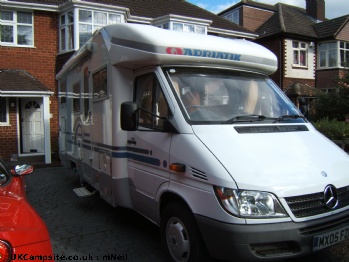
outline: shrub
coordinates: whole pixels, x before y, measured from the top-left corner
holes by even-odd
[[[335,120],[336,119],[330,119],[326,117],[316,122],[313,122],[314,127],[320,132],[327,137],[332,140],[348,140],[349,138],[349,123]]]

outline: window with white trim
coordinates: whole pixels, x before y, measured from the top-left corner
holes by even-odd
[[[206,34],[206,28],[205,26],[190,24],[179,22],[167,22],[160,25],[158,26],[161,28],[170,30],[186,32],[193,33],[202,34]]]
[[[106,25],[111,24],[121,23],[123,17],[119,14],[102,11],[97,11],[81,9],[74,9],[61,14],[60,19],[60,52],[68,51],[77,50],[90,39],[95,30],[99,29]],[[74,26],[76,23],[77,32],[74,31]],[[77,41],[75,44],[75,38]]]
[[[308,44],[304,42],[294,41],[292,41],[293,53],[293,65],[305,67],[307,66],[307,60],[308,48]]]
[[[70,11],[60,16],[60,50],[65,51],[73,50],[74,48],[74,11]]]
[[[345,42],[341,41],[340,44],[340,63],[341,67],[349,67],[349,42]]]
[[[95,31],[101,28],[106,25],[111,24],[120,23],[121,21],[121,16],[119,15],[114,14],[110,14],[106,12],[98,11],[93,11],[79,9],[79,46],[80,47],[85,43],[87,42],[94,32]]]
[[[9,123],[9,116],[8,103],[8,99],[5,97],[0,97],[0,125],[8,125]]]
[[[337,43],[335,42],[329,42],[325,43],[320,43],[319,46],[319,67],[321,68],[334,67],[338,67],[337,58]]]
[[[0,33],[0,40],[1,45],[7,45],[28,47],[32,47],[34,44],[34,39],[33,16],[32,12],[10,11],[6,11],[2,10],[0,13],[1,22],[0,27],[1,28]]]

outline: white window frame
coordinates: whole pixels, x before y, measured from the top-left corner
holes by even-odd
[[[78,20],[77,18],[78,26],[78,41],[79,45],[78,48],[80,48],[92,35],[95,31],[101,28],[106,25],[120,23],[122,22],[122,15],[117,13],[113,13],[105,11],[99,10],[79,9],[78,12]],[[87,29],[86,33],[90,32],[90,33],[89,37],[86,37],[85,40],[80,39],[80,35],[82,27],[88,28]],[[89,21],[82,21],[80,16],[82,12],[90,12],[91,18]],[[102,19],[105,21],[101,21],[100,18],[97,18],[97,15],[105,15],[105,19]],[[116,16],[120,19],[115,20],[111,19],[111,16]]]
[[[8,126],[10,124],[9,119],[9,105],[8,98],[6,97],[0,97],[1,98],[0,101],[2,105],[3,103],[3,98],[5,102],[5,108],[6,122],[1,122],[0,121],[0,126]],[[1,121],[1,118],[0,120]]]
[[[104,10],[96,10],[84,8],[73,8],[60,14],[59,24],[60,28],[59,35],[59,46],[60,52],[68,52],[76,50],[80,48],[93,34],[97,30],[104,26],[109,24],[122,23],[123,21],[123,15],[116,12],[112,12]],[[81,21],[81,12],[85,12],[89,13],[89,20]],[[83,28],[87,29],[85,39],[80,39],[81,32],[80,32]],[[99,19],[97,15],[104,15],[105,17],[104,21]]]
[[[327,42],[319,43],[318,48],[318,68],[322,69],[329,68],[340,68],[340,54],[339,41],[329,41],[331,42]],[[331,59],[333,61],[330,63]]]
[[[2,36],[1,37],[0,40],[0,45],[5,46],[27,47],[34,47],[34,19],[33,12],[29,11],[6,10],[2,10],[0,19],[1,23],[1,30],[0,35],[3,35],[2,34],[3,28],[4,27],[12,27],[12,41],[10,42],[2,41]],[[20,29],[21,27],[25,27],[30,30],[28,31],[30,35],[29,42],[28,44],[18,44],[19,38]],[[30,16],[30,20],[32,21],[24,22],[18,22],[19,16],[19,14],[29,14]],[[8,19],[2,19],[3,13],[8,13],[6,12],[12,13],[12,20]]]
[[[192,24],[188,23],[173,21],[168,21],[170,22],[166,22],[158,26],[159,27],[165,29],[176,31],[186,32],[191,33],[203,34],[207,34],[207,27],[205,26]]]
[[[75,32],[74,25],[75,17],[74,10],[70,10],[60,15],[59,26],[60,24],[59,33],[60,40],[59,43],[59,47],[61,51],[69,51],[74,50],[75,43],[74,42],[75,37],[76,39],[74,32]]]
[[[344,68],[348,68],[349,66],[349,42],[340,41],[339,44],[339,53],[340,67]]]
[[[300,41],[292,40],[292,63],[294,67],[304,67],[304,68],[308,67],[308,50],[309,44],[305,42]]]

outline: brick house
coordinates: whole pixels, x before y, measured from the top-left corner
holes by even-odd
[[[326,90],[336,88],[336,80],[342,74],[349,59],[349,26],[348,21],[349,15],[329,20],[325,19],[325,0],[306,0],[306,7],[305,9],[281,3],[271,5],[255,2],[252,0],[240,0],[242,1],[217,14],[254,32],[259,35],[255,41],[270,49],[278,56],[279,68],[272,78],[289,96],[297,104],[296,96],[300,95],[306,98],[310,107],[310,102],[314,97],[317,89],[322,89]]]
[[[84,44],[91,36],[94,31],[107,24],[118,23],[138,23],[147,24],[173,30],[186,31],[192,33],[207,34],[225,37],[242,38],[252,40],[256,38],[256,34],[223,18],[182,0],[164,0],[141,1],[113,0],[78,0],[74,1],[60,0],[1,0],[1,5],[0,74],[0,155],[6,160],[22,159],[28,156],[40,156],[47,165],[58,157],[59,123],[58,113],[59,109],[57,82],[55,76],[62,66],[78,48]]]

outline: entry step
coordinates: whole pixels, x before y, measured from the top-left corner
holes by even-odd
[[[93,192],[89,191],[86,187],[79,187],[81,188],[76,188],[72,190],[75,192],[77,196],[82,197],[86,197],[94,195],[96,192],[96,190],[92,191]]]

